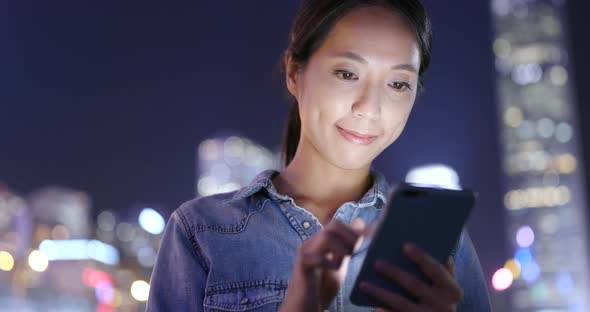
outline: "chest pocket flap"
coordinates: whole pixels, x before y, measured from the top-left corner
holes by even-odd
[[[287,287],[287,282],[251,281],[253,282],[240,282],[223,284],[207,287],[204,302],[204,310],[209,312],[216,311],[277,311],[284,297]]]

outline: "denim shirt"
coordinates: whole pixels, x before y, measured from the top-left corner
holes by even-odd
[[[277,311],[286,293],[298,247],[307,239],[322,229],[322,225],[314,215],[305,209],[296,205],[293,199],[277,192],[270,180],[279,172],[272,170],[262,172],[248,185],[237,191],[197,198],[184,203],[172,213],[166,227],[151,278],[147,311]],[[489,299],[478,257],[467,233],[464,229],[453,253],[456,277],[465,294],[458,307],[458,311],[490,311]],[[372,168],[373,187],[357,202],[345,202],[332,217],[348,224],[355,218],[361,218],[368,224],[376,221],[383,209],[390,187],[382,174]],[[350,292],[365,255],[360,254],[351,258],[340,290],[328,308],[330,312],[351,311],[374,311],[374,308],[355,306],[349,300]]]

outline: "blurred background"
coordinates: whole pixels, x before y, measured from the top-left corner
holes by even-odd
[[[150,275],[166,219],[181,203],[192,198],[240,188],[263,169],[279,167],[278,152],[288,107],[278,66],[298,1],[229,2],[207,1],[169,1],[164,4],[141,1],[20,1],[0,2],[0,278],[0,311],[142,311],[145,307]],[[425,78],[426,93],[419,98],[403,136],[377,159],[374,165],[393,183],[407,179],[456,184],[478,191],[479,202],[467,226],[477,249],[495,311],[590,311],[588,209],[590,154],[589,91],[590,49],[587,36],[589,1],[543,0],[444,1],[424,0],[434,24],[433,59]]]

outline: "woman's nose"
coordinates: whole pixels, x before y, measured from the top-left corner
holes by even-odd
[[[367,86],[362,94],[358,100],[353,104],[352,110],[354,116],[360,118],[364,118],[372,120],[377,120],[380,118],[381,106],[381,90],[374,86]]]

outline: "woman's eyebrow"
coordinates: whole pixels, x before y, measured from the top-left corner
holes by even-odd
[[[405,70],[413,73],[418,74],[418,71],[413,65],[409,64],[399,64],[391,67],[392,70]]]
[[[337,51],[331,54],[335,57],[340,57],[350,59],[354,61],[356,61],[363,64],[367,64],[368,63],[364,58],[357,54],[353,52],[349,51]]]
[[[340,57],[349,59],[363,64],[367,64],[368,63],[366,59],[365,59],[361,56],[360,55],[350,51],[337,51],[333,53],[332,54],[333,57]],[[409,64],[399,64],[391,66],[392,71],[393,70],[404,70],[415,73],[417,75],[418,71],[413,65]]]

